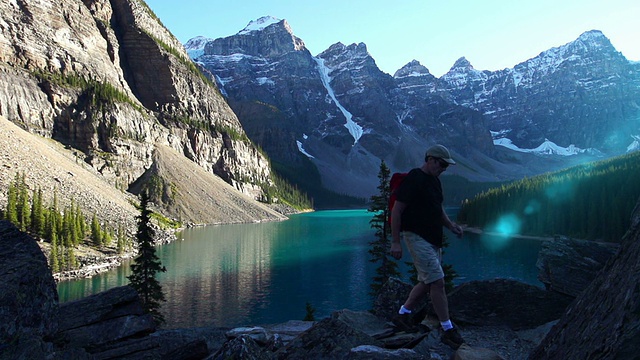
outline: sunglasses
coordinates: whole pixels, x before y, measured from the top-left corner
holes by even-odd
[[[449,165],[450,164],[440,158],[433,158],[436,159],[438,161],[439,165],[442,169],[446,169]]]

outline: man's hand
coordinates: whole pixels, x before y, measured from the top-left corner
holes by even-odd
[[[463,230],[461,226],[455,223],[452,223],[452,225],[450,229],[458,238],[462,238],[463,234]]]
[[[402,247],[400,243],[398,242],[392,242],[390,252],[393,257],[398,260],[402,258]]]

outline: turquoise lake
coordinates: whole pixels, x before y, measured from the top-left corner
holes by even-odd
[[[180,240],[157,248],[157,254],[168,272],[157,274],[167,300],[161,308],[167,322],[165,328],[208,326],[239,326],[278,323],[293,319],[301,320],[305,316],[307,302],[316,309],[315,318],[320,319],[339,309],[369,310],[373,301],[367,293],[377,265],[370,262],[369,244],[375,237],[369,223],[373,215],[365,210],[332,210],[293,215],[287,221],[249,224],[220,225],[187,229],[179,234]],[[537,279],[536,259],[542,243],[538,240],[514,239],[497,236],[483,236],[467,233],[461,240],[447,232],[450,245],[445,249],[444,262],[452,265],[459,276],[456,283],[500,277],[514,279],[538,286],[543,286]],[[74,300],[128,283],[129,262],[120,267],[92,278],[61,282],[57,286],[61,302]],[[408,282],[407,268],[403,261],[411,261],[406,250],[400,266]]]

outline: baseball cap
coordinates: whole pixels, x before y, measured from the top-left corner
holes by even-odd
[[[456,163],[451,157],[449,150],[444,146],[439,144],[438,144],[429,148],[426,153],[425,158],[430,157],[440,158],[441,159],[452,165],[455,165]]]

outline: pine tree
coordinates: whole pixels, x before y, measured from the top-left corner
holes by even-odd
[[[34,234],[42,238],[44,235],[45,219],[43,202],[42,201],[42,191],[39,187],[38,190],[34,190],[33,194],[33,198],[31,212],[31,229]]]
[[[376,230],[375,235],[377,239],[369,243],[371,246],[369,253],[372,257],[369,262],[380,264],[376,270],[376,273],[370,286],[371,289],[370,294],[374,298],[390,277],[396,277],[400,276],[397,263],[389,255],[389,251],[391,244],[391,230],[388,222],[389,214],[388,203],[389,205],[390,191],[389,183],[390,177],[390,170],[382,160],[378,176],[379,180],[378,190],[379,194],[371,196],[371,205],[368,211],[375,213],[370,223],[372,228]]]
[[[18,191],[16,186],[12,183],[9,184],[8,192],[7,205],[5,213],[4,218],[16,226],[18,223]]]
[[[316,310],[311,304],[312,303],[307,302],[305,307],[306,311],[305,318],[304,316],[303,321],[315,321],[315,317],[314,314]]]
[[[23,173],[19,180],[17,175],[16,179],[18,190],[18,226],[20,230],[24,232],[29,228],[30,224],[30,201],[24,173]]]
[[[137,218],[138,224],[136,239],[138,246],[138,254],[131,266],[131,275],[127,277],[131,285],[139,294],[143,307],[147,313],[151,314],[158,324],[164,323],[164,318],[160,311],[160,302],[165,301],[164,293],[160,284],[156,278],[156,273],[166,271],[156,254],[153,242],[155,232],[151,225],[151,216],[152,212],[149,208],[149,193],[143,192],[140,199],[140,214]]]
[[[56,273],[60,272],[61,268],[59,253],[58,241],[57,236],[55,232],[52,232],[50,236],[51,236],[51,245],[50,260],[50,265],[52,272],[52,273]]]
[[[124,227],[121,223],[118,228],[117,237],[117,244],[116,249],[118,254],[122,254],[125,252],[126,246],[126,236],[125,232]]]
[[[113,238],[113,230],[109,228],[106,228],[102,233],[102,242],[103,246],[107,247],[111,246],[111,245]]]
[[[95,247],[101,247],[102,245],[102,231],[96,214],[94,213],[91,224],[91,241]]]

